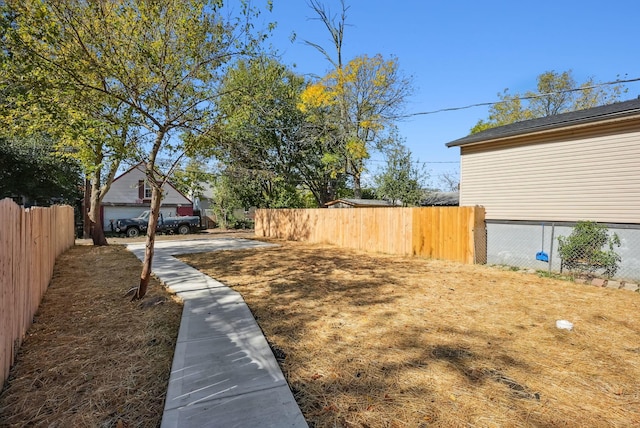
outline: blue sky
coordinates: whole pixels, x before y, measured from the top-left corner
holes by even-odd
[[[511,93],[535,90],[536,76],[548,70],[562,71],[571,70],[579,83],[591,77],[603,82],[615,80],[619,77],[640,78],[640,56],[638,23],[640,4],[637,0],[583,1],[563,0],[512,1],[398,0],[394,2],[377,0],[346,0],[348,8],[343,53],[345,62],[361,54],[397,57],[403,74],[413,77],[415,92],[406,105],[406,113],[415,113],[496,101],[498,92],[508,87]],[[442,172],[458,169],[459,149],[446,149],[445,143],[467,135],[474,124],[488,115],[488,107],[478,107],[463,110],[416,116],[399,123],[401,133],[416,160],[425,162],[434,182]],[[321,44],[330,50],[332,46],[327,29],[315,17],[306,0],[273,0],[273,12],[265,15],[265,19],[278,22],[270,42],[282,52],[282,62],[294,66],[299,74],[325,75],[331,66],[317,50],[304,44],[304,39]],[[640,82],[627,84],[628,92],[622,99],[631,99],[640,95]],[[340,0],[323,0],[334,15],[341,12]],[[294,32],[297,40],[291,44],[289,39]],[[373,160],[382,160],[381,154],[374,154]],[[372,162],[372,170],[381,162]]]

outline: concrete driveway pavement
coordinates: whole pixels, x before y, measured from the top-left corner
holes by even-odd
[[[264,336],[240,294],[173,257],[178,254],[252,248],[270,245],[262,242],[243,239],[219,238],[156,242],[153,264],[153,273],[184,301],[184,306],[162,421],[162,428],[179,427],[308,427]],[[130,243],[126,247],[143,261],[145,243]]]

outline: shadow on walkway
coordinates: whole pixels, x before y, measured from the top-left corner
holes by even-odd
[[[184,308],[169,383],[161,427],[307,427],[305,420],[264,336],[240,294],[173,257],[174,255],[235,249],[244,249],[270,245],[262,242],[243,239],[223,238],[156,242],[152,272],[184,301]],[[145,243],[130,243],[126,247],[142,260],[144,260]]]

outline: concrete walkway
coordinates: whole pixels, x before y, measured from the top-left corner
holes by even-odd
[[[184,301],[184,308],[169,383],[161,428],[178,427],[308,427],[293,396],[266,340],[241,295],[219,282],[176,259],[173,255],[221,250],[253,248],[270,244],[243,239],[219,238],[156,242],[153,264],[153,273]],[[126,246],[143,261],[145,243],[133,243]]]

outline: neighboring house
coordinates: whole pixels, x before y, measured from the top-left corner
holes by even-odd
[[[194,202],[194,209],[200,211],[202,216],[202,221],[206,228],[215,228],[224,223],[217,217],[221,214],[221,210],[216,210],[216,204],[214,200],[214,190],[210,183],[204,182],[200,184],[202,189],[199,196],[193,198]],[[253,221],[255,217],[256,207],[251,207],[247,208],[234,208],[227,213],[228,217],[232,216],[236,220],[249,220]]]
[[[328,202],[324,205],[328,208],[362,208],[385,207],[390,207],[395,205],[392,202],[383,200],[365,199],[356,199],[343,198]]]
[[[605,224],[622,238],[623,244],[619,251],[623,258],[620,272],[631,271],[640,278],[640,98],[599,107],[515,123],[491,129],[450,142],[446,147],[459,147],[461,156],[460,187],[460,206],[483,205],[486,211],[488,242],[488,263],[527,263],[544,244],[546,252],[551,251],[551,232],[557,248],[557,235],[568,235],[575,222],[582,220],[596,221]],[[547,265],[534,259],[528,266],[539,268]],[[549,226],[542,233],[542,224]]]
[[[419,204],[424,207],[428,206],[432,206],[436,207],[441,206],[459,206],[459,192],[428,192]]]
[[[111,230],[110,225],[111,220],[136,217],[144,211],[150,209],[151,195],[151,187],[145,182],[145,163],[139,163],[114,179],[112,184],[104,199],[101,207],[104,230],[107,231]],[[161,205],[161,212],[164,216],[187,215],[193,215],[193,205],[191,200],[175,188],[171,183],[167,182],[163,188],[164,193]]]

